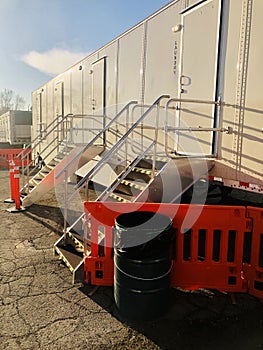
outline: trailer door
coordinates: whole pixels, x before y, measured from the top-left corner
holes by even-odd
[[[104,113],[105,103],[105,57],[103,57],[93,63],[92,64],[92,108],[93,112],[97,114],[97,113],[102,114]]]
[[[183,25],[182,36],[182,43],[179,90],[179,99],[185,99],[209,101],[214,101],[218,98],[217,85],[219,48],[221,5],[221,0],[212,0],[210,1],[204,1],[200,4],[190,8],[182,14],[182,21]],[[211,128],[216,125],[216,114],[215,105],[209,104],[182,102],[179,107],[178,127],[200,127]],[[177,151],[182,153],[191,154],[212,154],[214,151],[213,143],[215,142],[212,132],[189,132],[181,131],[178,137]]]
[[[55,86],[55,95],[54,93],[55,101],[55,115],[63,117],[64,115],[64,89],[63,82],[57,82]]]
[[[42,108],[42,92],[38,92],[36,96],[36,101],[37,123],[37,127],[36,131],[38,135],[39,134],[42,132],[43,128]]]

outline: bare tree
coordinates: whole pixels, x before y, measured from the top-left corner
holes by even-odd
[[[24,98],[17,94],[16,93],[14,100],[14,109],[17,110],[24,108],[25,102]]]
[[[16,110],[24,108],[25,102],[24,98],[17,94],[12,90],[6,89],[4,89],[4,90],[0,92],[0,114],[2,114],[8,111],[9,110]]]

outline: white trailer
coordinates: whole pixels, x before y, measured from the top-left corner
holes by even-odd
[[[184,128],[192,128],[192,135],[198,138],[202,153],[216,160],[212,175],[230,180],[229,184],[252,183],[262,188],[262,146],[263,126],[262,122],[263,104],[261,94],[263,82],[261,75],[261,59],[263,55],[263,47],[261,43],[263,4],[261,0],[218,0],[188,1],[172,1],[155,13],[70,68],[33,92],[33,137],[46,127],[56,116],[94,114],[102,114],[111,106],[116,106],[116,114],[122,104],[135,100],[144,105],[151,105],[153,101],[161,95],[167,94],[176,99],[169,104],[170,112],[174,114],[175,121],[172,128],[165,130],[174,144],[172,148],[179,153],[189,136],[189,132]],[[195,154],[195,149],[188,149],[187,154]]]
[[[10,110],[0,116],[0,143],[8,143],[11,145],[22,145],[26,143],[30,143],[31,139],[32,112],[26,111]]]
[[[112,251],[107,249],[112,243],[111,228],[105,228],[104,233],[96,226],[96,249],[90,252],[87,247],[89,227],[83,232],[83,202],[87,198],[83,190],[90,183],[103,185],[95,189],[94,202],[135,202],[180,203],[181,198],[192,191],[192,196],[187,203],[204,203],[209,185],[208,176],[216,187],[218,179],[222,197],[230,191],[252,195],[255,206],[262,207],[263,181],[262,144],[262,116],[263,112],[261,62],[263,47],[261,38],[263,6],[262,0],[176,0],[170,2],[158,11],[33,92],[32,99],[33,125],[32,152],[40,152],[46,165],[21,189],[23,206],[29,206],[52,187],[63,183],[62,193],[57,190],[57,198],[64,214],[64,236],[55,244],[55,251],[70,268],[76,281],[83,279],[83,269],[84,259],[89,266],[89,255],[96,260],[97,248],[104,239],[106,253],[112,261]],[[190,206],[184,220],[185,227],[192,227],[202,210],[202,206]],[[84,251],[84,255],[74,254],[66,248],[68,242],[79,251]],[[72,183],[74,173],[82,178],[76,185]],[[110,279],[101,283],[112,281],[112,271],[108,270]],[[258,228],[262,226],[259,218]]]

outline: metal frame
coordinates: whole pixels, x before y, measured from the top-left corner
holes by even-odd
[[[225,128],[215,127],[208,128],[199,126],[200,127],[191,127],[187,128],[181,127],[169,127],[168,124],[168,116],[171,102],[172,103],[177,103],[176,107],[173,109],[180,110],[179,104],[182,102],[197,104],[202,104],[215,105],[217,108],[217,114],[221,114],[221,107],[225,105],[224,104],[221,100],[215,101],[192,99],[173,98],[166,102],[166,111],[165,134],[165,151],[167,155],[168,156],[173,157],[173,155],[168,150],[168,133],[172,131],[176,131],[199,132],[213,132],[217,134],[220,133],[218,132],[223,133],[224,132],[228,134],[232,134],[233,133],[233,129],[229,126]],[[215,154],[204,155],[207,157],[214,157],[218,155],[218,148],[215,153]],[[176,152],[174,156],[178,155]],[[218,141],[217,143],[217,148],[218,146]]]

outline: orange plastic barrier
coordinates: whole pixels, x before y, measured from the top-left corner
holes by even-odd
[[[22,161],[21,156],[19,157],[17,157],[23,150],[22,148],[16,148],[14,149],[0,149],[0,168],[5,169],[7,169],[9,165],[9,161],[13,160],[16,166],[22,167]],[[24,156],[29,155],[23,159],[24,166],[30,165],[32,161],[31,149],[29,148],[25,149],[24,149]]]
[[[252,221],[253,229],[251,233],[249,232],[246,233],[246,242],[247,248],[245,253],[244,266],[244,278],[249,281],[248,288],[249,294],[250,294],[263,299],[263,209],[257,208],[247,207],[247,215]]]
[[[186,205],[151,203],[113,203],[85,202],[84,206],[86,215],[88,232],[91,238],[91,255],[85,258],[84,263],[86,274],[86,281],[96,285],[113,285],[113,227],[117,216],[125,212],[140,211],[151,211],[166,215],[173,219],[173,225],[175,229],[174,262],[171,274],[171,286],[187,289],[207,288],[230,292],[247,292],[263,299],[263,209],[233,206],[191,205]],[[105,238],[104,245],[100,248],[98,244],[98,228],[104,230]]]

